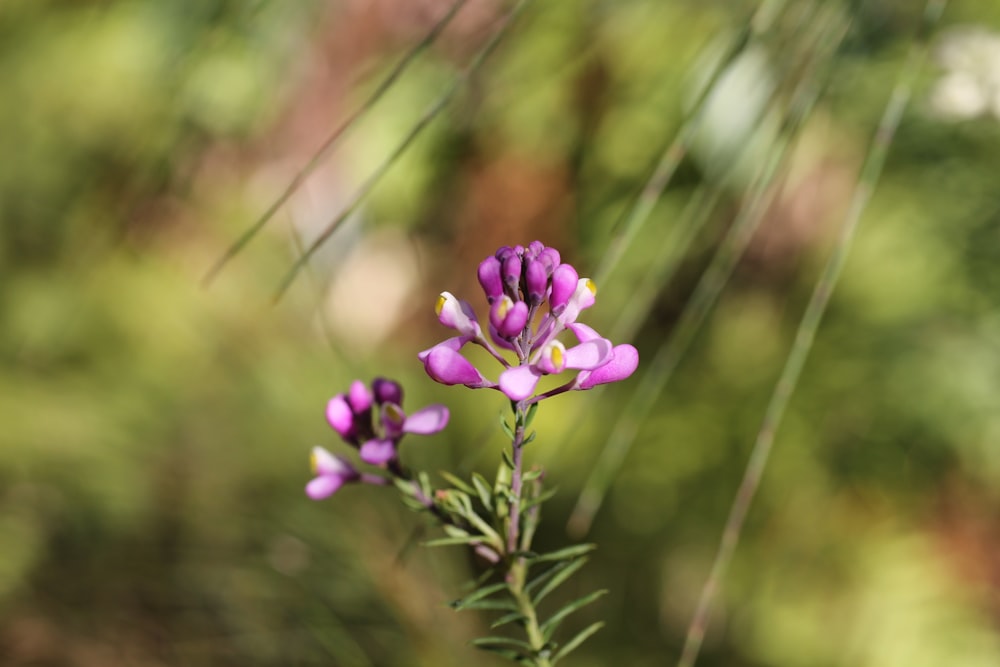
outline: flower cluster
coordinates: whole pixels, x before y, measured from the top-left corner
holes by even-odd
[[[398,445],[403,436],[408,433],[427,435],[439,432],[448,424],[449,412],[444,405],[430,405],[407,416],[402,409],[403,389],[397,382],[377,377],[370,388],[359,380],[354,381],[347,393],[334,396],[327,404],[326,417],[329,424],[347,443],[358,449],[359,459],[368,464],[387,468],[398,473]],[[325,498],[337,491],[344,483],[357,480],[383,484],[386,478],[361,474],[348,460],[330,453],[322,447],[314,447],[312,454],[312,466],[316,476],[306,487],[307,495],[314,499]]]
[[[561,262],[559,251],[535,241],[527,246],[503,247],[479,264],[478,277],[489,306],[488,339],[470,305],[445,291],[439,298],[435,308],[440,322],[459,333],[418,355],[430,377],[443,384],[498,389],[514,402],[529,399],[529,403],[570,390],[585,390],[601,384],[623,380],[633,373],[638,363],[638,353],[632,345],[614,345],[587,325],[576,322],[580,313],[595,303],[596,287],[590,279],[580,277],[572,265]],[[478,344],[487,350],[504,368],[496,381],[489,380],[460,352],[467,343]],[[563,385],[535,396],[535,390],[542,376],[561,374],[566,371],[576,371],[575,376]],[[576,339],[576,344],[568,348],[556,338],[567,329]],[[517,361],[512,364],[497,348],[515,353]]]

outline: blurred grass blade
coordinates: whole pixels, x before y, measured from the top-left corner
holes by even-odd
[[[333,151],[340,141],[355,124],[368,113],[423,51],[433,44],[467,0],[456,0],[449,9],[432,27],[422,40],[412,47],[356,110],[341,123],[322,143],[308,161],[266,211],[229,247],[204,276],[203,285],[209,285],[225,265],[248,244],[257,233],[263,228],[315,170]]]
[[[443,93],[429,106],[404,138],[358,189],[343,210],[322,230],[318,236],[297,259],[281,282],[274,296],[274,301],[278,301],[310,259],[349,216],[356,210],[385,174],[423,131],[440,113],[463,86],[481,67],[503,38],[514,21],[533,0],[520,0],[503,18],[499,26],[485,45],[468,64],[452,81]]]
[[[774,194],[773,189],[786,154],[812,110],[822,88],[807,74],[800,82],[787,108],[780,135],[752,184],[748,204],[743,206],[698,283],[670,337],[660,346],[645,372],[629,403],[623,411],[588,478],[572,512],[567,527],[571,535],[578,538],[587,533],[612,481],[616,476],[636,437],[640,425],[651,410],[728,280],[768,207]],[[825,57],[830,56],[844,37],[846,25],[832,27],[823,45]],[[812,65],[822,62],[828,65],[823,56],[817,56]]]
[[[566,656],[581,645],[587,639],[601,629],[604,625],[604,621],[599,621],[589,626],[579,633],[559,650],[552,660],[553,664]]]
[[[739,539],[744,521],[767,464],[777,429],[796,386],[822,317],[850,250],[859,222],[877,183],[890,145],[912,92],[913,85],[921,69],[927,53],[927,42],[923,38],[913,45],[876,130],[835,247],[816,284],[799,325],[793,345],[771,397],[741,482],[731,507],[709,577],[702,590],[696,610],[688,629],[678,667],[692,667],[696,661],[707,626],[710,607]],[[932,0],[927,5],[925,27],[935,22],[943,10],[945,0]]]
[[[654,169],[642,188],[635,193],[614,226],[617,233],[610,241],[594,274],[594,280],[600,286],[613,271],[632,243],[675,174],[677,168],[686,155],[690,143],[697,131],[703,115],[701,111],[703,104],[721,76],[743,51],[753,38],[769,24],[763,17],[779,10],[787,0],[774,0],[772,8],[765,2],[756,10],[751,18],[731,41],[725,53],[701,90],[676,135],[663,151]]]

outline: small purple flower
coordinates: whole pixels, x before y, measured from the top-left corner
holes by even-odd
[[[317,446],[313,448],[311,456],[311,466],[316,477],[306,485],[306,495],[315,500],[320,500],[328,497],[337,491],[343,484],[360,479],[360,474],[347,460],[332,454],[325,449]]]
[[[590,388],[597,385],[625,379],[633,373],[638,363],[638,353],[632,345],[614,345],[588,327],[576,322],[581,312],[595,304],[596,287],[590,279],[580,278],[574,266],[561,262],[559,251],[534,241],[527,246],[504,246],[479,264],[478,278],[489,305],[488,338],[484,334],[471,306],[445,291],[438,300],[436,311],[441,322],[460,333],[418,354],[430,378],[444,384],[498,389],[512,400],[533,402],[564,391]],[[491,381],[462,354],[462,348],[470,342],[482,346],[504,367],[496,383]],[[532,398],[540,379],[547,375],[557,375],[567,371],[576,371],[576,375],[564,385]],[[568,348],[556,338],[569,328],[577,337],[580,343]],[[513,363],[498,350],[506,350],[517,355]]]
[[[327,422],[346,442],[358,448],[360,460],[372,465],[385,466],[396,461],[399,442],[406,433],[428,435],[441,431],[447,424],[450,414],[444,405],[430,405],[407,417],[400,405],[403,394],[402,387],[394,381],[378,378],[372,384],[371,391],[360,381],[353,382],[347,395],[339,394],[328,401],[326,412]]]

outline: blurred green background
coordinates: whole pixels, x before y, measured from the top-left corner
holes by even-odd
[[[808,297],[847,213],[872,136],[911,49],[921,47],[923,5],[915,0],[663,1],[538,0],[528,3],[499,44],[274,305],[271,298],[298,255],[342,209],[498,28],[509,3],[471,0],[259,234],[206,286],[201,279],[235,239],[278,197],[300,167],[451,6],[445,0],[151,1],[6,0],[0,11],[0,665],[277,665],[402,666],[502,664],[468,646],[488,620],[447,608],[476,567],[461,552],[418,548],[434,531],[384,489],[350,486],[322,504],[304,498],[311,446],[347,453],[322,419],[325,401],[355,378],[387,375],[405,382],[408,409],[439,401],[452,407],[452,425],[440,436],[406,440],[403,460],[415,468],[493,471],[501,448],[500,395],[437,385],[426,378],[414,354],[447,335],[432,314],[434,295],[446,289],[481,306],[474,268],[495,247],[541,239],[600,282],[588,323],[638,347],[643,363],[629,383],[546,401],[529,455],[561,490],[546,509],[539,549],[566,544],[566,521],[595,466],[611,483],[586,537],[600,548],[566,596],[605,587],[612,592],[571,621],[578,629],[601,617],[609,624],[565,664],[674,665],[767,402]],[[1000,2],[952,0],[927,40],[928,55],[786,418],[712,619],[699,665],[928,667],[1000,665]],[[756,208],[762,215],[734,271],[616,467],[601,456],[659,348],[674,335],[696,284],[729,231]],[[679,136],[682,161],[634,235],[623,221],[663,151]]]

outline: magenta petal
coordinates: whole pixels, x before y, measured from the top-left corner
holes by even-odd
[[[325,449],[317,446],[312,449],[311,456],[311,464],[314,470],[318,475],[325,476],[334,475],[344,477],[349,477],[355,474],[354,468],[344,459],[338,456],[333,455]]]
[[[404,432],[417,434],[428,435],[436,433],[444,429],[449,421],[449,412],[446,406],[436,404],[421,409],[407,417],[402,428]]]
[[[353,413],[344,395],[338,394],[329,401],[326,410],[326,418],[331,427],[339,434],[343,437],[349,437],[353,428]]]
[[[474,386],[481,386],[487,381],[473,365],[458,352],[448,346],[442,344],[430,350],[424,360],[426,371],[431,378],[438,382],[448,385],[464,384]]]
[[[373,402],[373,398],[371,393],[363,382],[359,380],[355,380],[351,385],[348,395],[347,400],[350,406],[355,413],[361,413],[370,408]]]
[[[446,348],[457,352],[472,338],[468,336],[458,336],[447,339],[428,349],[418,353],[418,359],[422,362],[426,363],[426,360],[430,353],[439,348]]]
[[[635,347],[628,344],[624,344],[613,347],[613,355],[610,361],[590,372],[580,383],[578,388],[582,390],[588,389],[598,385],[627,379],[636,370],[638,363],[638,353]]]
[[[374,439],[366,442],[362,445],[359,451],[359,457],[365,462],[372,465],[380,465],[393,460],[396,456],[395,443],[391,440],[380,440]]]
[[[581,323],[572,323],[567,326],[574,334],[581,343],[596,339],[602,338],[602,336],[595,330],[589,326]]]
[[[490,303],[503,293],[503,284],[501,276],[501,263],[498,258],[490,256],[480,264],[478,270],[478,279]]]
[[[538,382],[540,376],[529,366],[519,366],[505,370],[500,376],[499,381],[500,390],[511,400],[518,401],[525,399],[532,395]]]
[[[565,306],[573,295],[577,288],[579,280],[577,271],[570,264],[561,264],[553,270],[552,279],[552,288],[550,298],[550,306],[553,310]]]
[[[565,364],[566,368],[585,370],[593,370],[606,364],[612,358],[612,345],[608,339],[598,338],[580,344],[566,350]]]
[[[342,477],[322,475],[313,479],[306,485],[305,492],[312,500],[320,500],[329,497],[341,487],[345,481]]]

